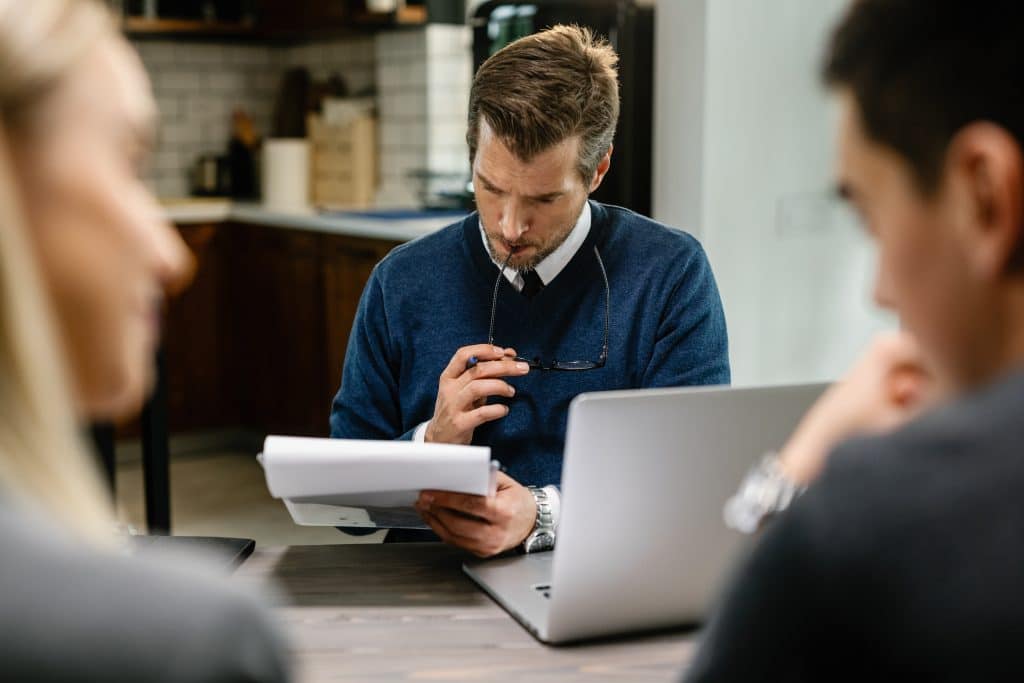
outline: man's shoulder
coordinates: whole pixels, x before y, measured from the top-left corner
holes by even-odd
[[[649,252],[648,257],[669,260],[678,263],[678,258],[682,255],[695,255],[705,259],[703,248],[698,239],[688,232],[680,228],[673,227],[619,206],[595,203],[598,211],[604,213],[607,217],[610,232],[609,239],[621,249]]]
[[[378,277],[382,277],[397,273],[422,275],[425,270],[438,267],[446,260],[461,258],[461,246],[464,239],[464,227],[466,220],[471,220],[475,214],[472,216],[393,248],[377,265],[375,271]]]

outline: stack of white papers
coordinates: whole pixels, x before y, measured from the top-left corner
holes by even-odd
[[[295,522],[302,525],[351,526],[386,528],[426,528],[412,506],[422,489],[440,490],[477,495],[493,495],[496,485],[497,463],[492,464],[489,448],[483,447],[391,441],[348,440],[277,436],[268,436],[260,459],[271,495],[284,501]]]

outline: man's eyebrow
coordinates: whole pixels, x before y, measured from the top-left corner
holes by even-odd
[[[495,190],[502,191],[490,180],[484,175],[481,172],[477,171],[477,176],[479,177],[483,184]]]
[[[556,191],[528,197],[528,199],[536,201],[545,201],[555,199],[564,195],[565,191]],[[476,174],[479,178],[482,184],[495,191],[500,192],[506,192],[497,186],[483,174],[479,171],[476,171]]]
[[[553,200],[564,195],[564,191],[556,191],[554,192],[547,193],[540,195],[528,197],[532,200],[542,201]]]

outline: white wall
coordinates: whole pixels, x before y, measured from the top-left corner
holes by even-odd
[[[695,233],[707,250],[723,296],[730,333],[734,383],[742,385],[834,379],[849,365],[874,332],[894,324],[892,318],[875,310],[870,298],[873,263],[869,243],[846,214],[824,197],[832,182],[832,131],[829,101],[817,77],[824,42],[847,0],[660,0],[657,5],[654,201],[655,218]]]

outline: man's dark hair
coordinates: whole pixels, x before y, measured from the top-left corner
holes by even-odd
[[[577,169],[586,184],[590,182],[599,163],[612,144],[620,109],[617,73],[618,56],[607,41],[594,35],[590,29],[577,26],[560,25],[517,40],[491,56],[480,68],[475,76],[470,95],[467,139],[471,163],[476,157],[481,117],[485,119],[498,138],[521,160],[528,162],[538,154],[574,135],[580,135],[581,141]]]
[[[859,109],[867,136],[894,150],[909,162],[922,191],[933,191],[941,177],[947,147],[959,130],[972,122],[987,121],[1001,126],[1024,148],[1024,17],[1021,0],[856,0],[832,35],[823,68],[823,77],[828,86],[849,88]]]

